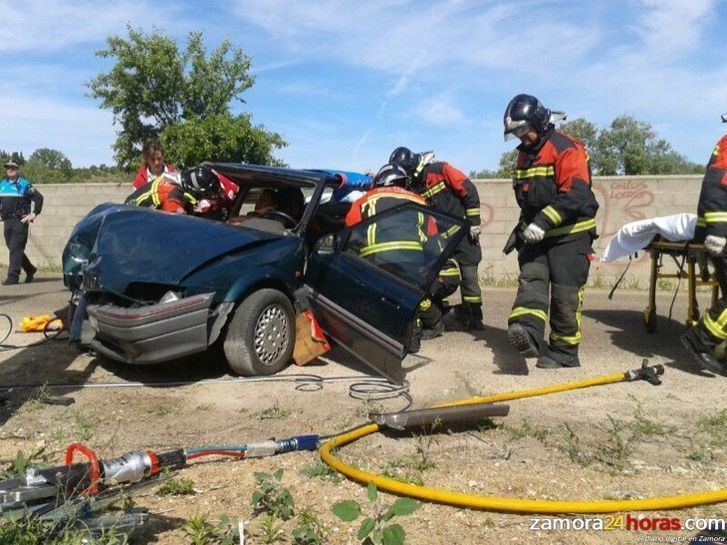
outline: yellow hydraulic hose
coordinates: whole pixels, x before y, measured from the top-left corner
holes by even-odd
[[[380,427],[372,422],[323,443],[320,452],[321,459],[332,468],[353,480],[366,484],[372,482],[381,490],[426,501],[446,504],[454,506],[513,513],[547,513],[551,514],[574,513],[608,513],[626,511],[650,511],[691,507],[699,505],[714,504],[727,501],[727,489],[682,495],[630,500],[570,501],[535,500],[475,495],[413,485],[364,471],[345,463],[332,454],[332,450],[355,441],[360,438],[378,431]],[[544,395],[571,390],[632,380],[630,373],[619,373],[595,378],[534,389],[511,392],[461,400],[436,406],[440,408],[459,406],[478,403],[492,403]]]

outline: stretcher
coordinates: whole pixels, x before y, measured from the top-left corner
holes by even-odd
[[[678,280],[686,279],[688,284],[688,307],[686,324],[690,326],[695,325],[699,319],[699,308],[696,294],[698,286],[711,286],[711,306],[715,305],[719,296],[719,285],[714,274],[710,269],[710,264],[707,251],[704,245],[687,241],[670,242],[657,237],[646,248],[649,252],[651,260],[650,265],[650,276],[648,304],[643,313],[644,325],[647,332],[652,333],[657,330],[656,309],[656,291],[658,280],[674,278]],[[663,272],[665,256],[669,256],[676,266],[676,272]]]

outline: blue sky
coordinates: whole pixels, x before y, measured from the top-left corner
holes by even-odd
[[[162,3],[144,0],[76,1],[44,0],[0,1],[3,36],[0,42],[0,63],[4,72],[0,85],[0,149],[23,151],[26,156],[39,147],[62,150],[77,167],[113,162],[112,145],[116,135],[111,114],[86,95],[85,83],[111,66],[111,61],[94,57],[110,34],[124,35],[127,23],[150,32],[154,26],[184,45],[189,31],[202,31],[211,50],[227,35],[252,58],[256,84],[244,96],[246,103],[234,107],[252,112],[255,122],[282,134],[290,145],[277,155],[292,166],[378,169],[395,146],[406,145],[415,150],[429,150],[464,171],[496,168],[501,154],[514,146],[502,139],[502,114],[510,97],[522,92],[537,95],[547,107],[567,111],[571,120],[582,116],[602,128],[623,113],[645,121],[689,159],[704,164],[723,128],[718,116],[727,109],[727,57],[724,53],[727,2],[716,0],[621,0],[601,1],[519,0],[515,1],[335,0],[235,0],[225,1],[173,0]]]

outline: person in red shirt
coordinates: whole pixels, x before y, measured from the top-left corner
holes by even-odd
[[[517,294],[508,321],[508,340],[525,357],[537,357],[537,368],[579,367],[578,349],[581,339],[581,315],[584,291],[593,254],[592,241],[597,237],[595,216],[598,206],[591,184],[591,174],[588,155],[582,143],[555,129],[552,120],[565,117],[544,107],[536,97],[521,94],[514,97],[507,106],[503,119],[505,140],[514,137],[520,139],[513,186],[517,202],[521,210],[517,244],[520,269]],[[540,351],[550,310],[550,328],[549,343]]]
[[[165,173],[175,172],[173,165],[164,162],[164,156],[162,146],[157,142],[147,142],[143,148],[143,154],[144,162],[138,170],[133,181],[133,188],[138,189]]]

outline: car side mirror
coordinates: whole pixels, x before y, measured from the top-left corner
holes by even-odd
[[[339,241],[338,237],[334,234],[328,234],[323,236],[317,240],[314,246],[314,250],[317,254],[322,255],[330,255],[335,253],[338,247]]]

